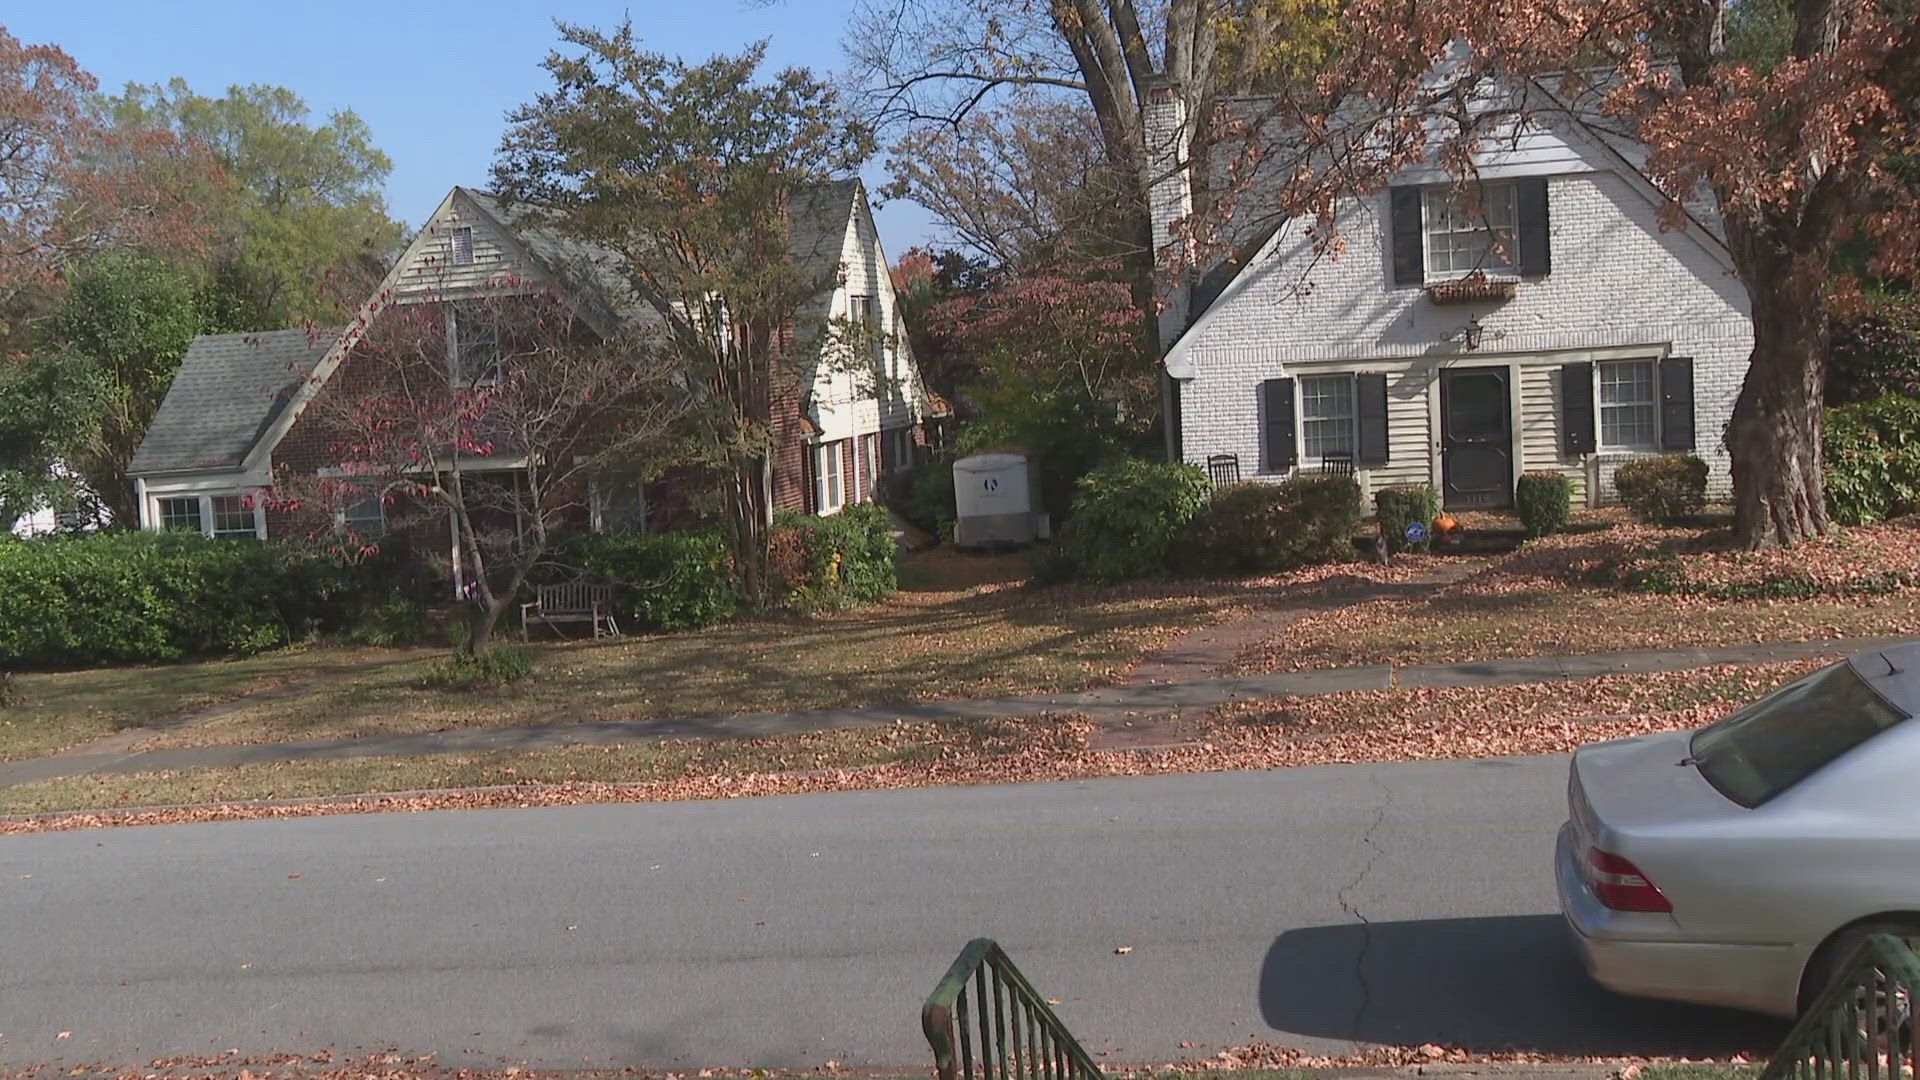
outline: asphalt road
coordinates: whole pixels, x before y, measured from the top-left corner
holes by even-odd
[[[968,938],[995,936],[1089,1047],[1123,1061],[1169,1060],[1258,1039],[1339,1051],[1359,1043],[1434,1043],[1576,1054],[1709,1053],[1770,1044],[1783,1030],[1768,1020],[1614,997],[1585,983],[1553,908],[1550,849],[1564,806],[1564,758],[1295,769],[1291,770],[669,804],[342,817],[76,832],[0,839],[0,1063],[134,1061],[171,1054],[395,1047],[455,1065],[509,1059],[541,1065],[927,1065],[918,1005]]]

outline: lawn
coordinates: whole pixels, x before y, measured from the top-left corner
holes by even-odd
[[[1812,660],[1488,688],[1404,689],[1232,703],[1169,729],[1165,746],[1133,751],[1098,748],[1096,725],[1085,717],[1057,715],[960,722],[896,724],[753,740],[691,740],[631,745],[373,759],[315,760],[282,764],[62,778],[0,788],[0,815],[81,813],[88,816],[51,822],[0,821],[0,833],[44,828],[367,811],[702,799],[822,791],[1075,779],[1091,777],[1564,752],[1593,741],[1702,724],[1813,667]],[[379,792],[417,793],[344,805],[221,806],[249,801],[321,798]],[[137,808],[201,804],[191,809],[148,812]]]
[[[1754,553],[1732,550],[1724,528],[1654,529],[1605,515],[1592,522],[1603,528],[1539,540],[1462,580],[1411,600],[1376,601],[1310,615],[1244,652],[1227,670],[1246,673],[1386,663],[1416,664],[1680,647],[1718,647],[1752,643],[1909,635],[1920,609],[1920,526],[1911,520],[1849,530],[1790,551]]]

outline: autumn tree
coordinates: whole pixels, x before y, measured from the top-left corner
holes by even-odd
[[[551,53],[545,64],[555,87],[512,113],[494,172],[498,193],[562,233],[613,252],[632,291],[659,322],[699,396],[697,457],[721,476],[722,500],[743,585],[751,598],[764,599],[767,540],[772,518],[773,403],[795,390],[802,370],[830,329],[809,323],[801,311],[839,278],[837,242],[826,260],[791,256],[788,206],[822,181],[854,172],[873,150],[870,132],[844,115],[833,89],[804,70],[785,70],[764,81],[758,76],[765,45],[695,64],[643,51],[629,20],[611,33],[562,23],[560,30],[568,51]]]
[[[956,178],[940,176],[944,160],[954,151],[987,161],[1004,156],[1002,143],[1032,143],[1033,110],[1064,108],[1089,113],[1105,168],[1100,181],[1111,188],[1102,234],[1114,242],[1144,321],[1155,309],[1152,241],[1147,200],[1165,155],[1151,145],[1141,112],[1151,86],[1166,81],[1183,97],[1194,128],[1185,134],[1200,156],[1212,142],[1213,103],[1228,96],[1296,84],[1307,78],[1329,46],[1336,6],[1329,0],[1175,0],[1143,5],[1131,0],[890,0],[857,6],[846,49],[869,93],[875,121],[882,130],[907,132],[894,148],[897,174],[963,235],[976,230],[964,213],[948,215],[979,199],[956,199],[944,193]],[[996,197],[1017,202],[1024,196],[1017,166]],[[1188,175],[1201,205],[1212,171],[1198,168]],[[1143,344],[1153,336],[1142,321]],[[990,170],[980,182],[998,179]]]
[[[109,131],[158,131],[207,148],[232,182],[218,209],[219,234],[204,291],[212,321],[229,331],[277,328],[328,315],[333,293],[373,288],[402,240],[401,226],[387,215],[383,189],[392,162],[373,142],[369,126],[352,110],[337,110],[316,124],[305,101],[286,88],[266,85],[233,86],[220,98],[198,94],[178,78],[164,85],[132,84],[100,105],[101,123]]]
[[[476,656],[487,648],[501,618],[568,529],[588,526],[595,515],[631,510],[648,463],[658,461],[690,399],[672,364],[660,361],[662,338],[650,325],[587,316],[556,293],[505,278],[480,295],[445,288],[378,312],[326,391],[315,395],[300,420],[322,434],[340,469],[319,477],[278,476],[271,503],[313,522],[311,539],[359,552],[378,539],[357,534],[349,516],[355,506],[379,499],[392,530],[433,523],[438,534],[450,517],[461,563],[454,570],[472,598],[465,651]]]
[[[56,288],[63,270],[87,256],[104,250],[136,247],[191,252],[203,247],[207,192],[223,180],[205,146],[161,129],[137,125],[116,127],[97,122],[88,105],[97,82],[68,55],[53,45],[25,45],[0,27],[0,330],[21,317],[17,304],[28,291]]]

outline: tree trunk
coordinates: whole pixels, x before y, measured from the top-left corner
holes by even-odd
[[[507,605],[504,601],[494,600],[476,605],[468,620],[469,634],[465,651],[469,656],[479,657],[487,650],[499,620]]]
[[[1737,542],[1750,549],[1787,546],[1827,532],[1821,438],[1828,331],[1817,282],[1802,281],[1783,260],[1755,269],[1746,277],[1753,310],[1754,344],[1749,367],[1725,436],[1732,463]]]

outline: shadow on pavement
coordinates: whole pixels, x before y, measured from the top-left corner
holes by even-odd
[[[1542,915],[1386,922],[1303,928],[1282,934],[1270,948],[1260,974],[1259,1002],[1266,1025],[1281,1033],[1409,1046],[1430,1043],[1482,1052],[1522,1050],[1561,1055],[1628,1055],[1699,1056],[1770,1052],[1787,1033],[1785,1021],[1733,1011],[1625,997],[1600,988],[1586,977],[1560,917]]]

